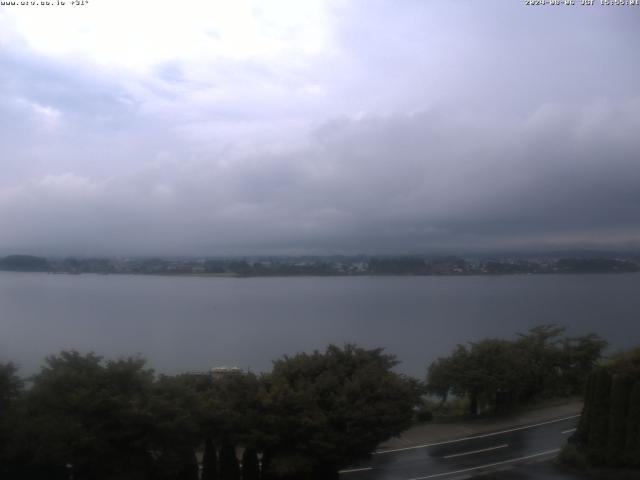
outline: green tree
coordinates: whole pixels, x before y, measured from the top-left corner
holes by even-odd
[[[215,444],[246,445],[255,445],[261,433],[256,427],[260,422],[260,405],[259,396],[260,381],[257,376],[251,373],[233,371],[224,373],[218,376],[210,375],[183,376],[188,387],[198,398],[198,405],[193,407],[194,413],[204,438],[211,438]]]
[[[17,271],[49,271],[49,265],[46,259],[44,258],[27,255],[12,255],[0,259],[0,270]]]
[[[270,437],[266,441],[268,463],[267,471],[279,478],[336,478],[339,467],[368,456],[381,441],[400,433],[411,424],[414,406],[420,401],[420,389],[418,383],[390,370],[397,364],[394,357],[383,353],[382,349],[365,350],[350,344],[342,348],[330,345],[324,353],[300,354],[275,361],[271,375],[264,379],[263,398]]]
[[[518,356],[524,363],[520,368],[519,373],[525,383],[522,396],[525,401],[533,399],[543,392],[547,392],[551,396],[558,392],[561,384],[561,368],[563,359],[561,348],[562,340],[560,336],[566,329],[555,325],[541,325],[532,328],[526,334],[519,334],[520,339],[515,342],[519,351]]]
[[[479,342],[471,343],[469,347],[459,345],[450,357],[439,359],[430,366],[428,373],[427,389],[430,393],[438,395],[445,399],[449,393],[462,397],[468,397],[470,401],[469,413],[472,417],[477,415],[482,407],[492,410],[509,408],[515,404],[523,387],[522,370],[518,365],[522,359],[516,353],[514,345],[510,342],[502,340],[490,339]]]
[[[494,339],[488,339],[457,346],[449,357],[439,358],[429,366],[427,378],[427,389],[429,393],[441,397],[444,403],[449,394],[470,399],[470,416],[476,416],[480,410],[501,411],[542,396],[553,396],[575,394],[583,391],[588,375],[597,362],[606,343],[596,335],[592,334],[576,338],[562,338],[563,328],[552,325],[544,325],[533,328],[514,341]]]
[[[155,474],[157,478],[176,480],[193,477],[194,453],[203,436],[201,425],[202,403],[198,394],[191,386],[190,375],[168,376],[163,375],[154,384],[148,409],[153,422],[148,431],[148,441],[149,449],[153,452],[155,460]]]
[[[147,406],[154,373],[144,367],[145,361],[135,358],[103,363],[101,358],[93,354],[82,355],[77,352],[63,352],[58,355],[49,357],[40,373],[34,377],[33,386],[25,399],[30,428],[35,439],[30,446],[32,453],[31,463],[49,471],[58,471],[70,465],[76,479],[99,479],[111,476],[136,473],[143,477],[147,474],[150,461],[147,445],[147,433],[152,422],[147,410]]]
[[[570,395],[583,393],[586,386],[586,382],[590,372],[594,369],[601,358],[603,350],[607,347],[607,342],[596,334],[592,333],[580,337],[563,339],[560,345],[561,350],[560,357],[561,361],[560,366],[561,381],[558,393]]]
[[[17,368],[14,363],[9,362],[4,364],[0,363],[0,414],[7,411],[9,405],[15,401],[19,396],[22,390],[23,382],[17,375]]]
[[[16,440],[19,435],[18,428],[22,428],[21,422],[23,419],[20,414],[18,402],[22,395],[23,383],[17,374],[17,367],[12,363],[0,364],[0,478],[9,478],[16,477],[21,468],[21,462],[17,455],[16,448]]]

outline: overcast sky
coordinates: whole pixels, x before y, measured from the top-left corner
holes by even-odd
[[[0,252],[86,255],[181,254],[420,253],[490,249],[640,247],[640,7],[525,7],[523,1],[419,0],[268,0],[92,0],[86,6],[0,6]]]

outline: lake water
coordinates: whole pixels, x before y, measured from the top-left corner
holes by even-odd
[[[20,363],[23,375],[36,371],[45,356],[63,349],[91,350],[109,357],[139,353],[148,359],[150,366],[161,372],[174,373],[226,365],[261,371],[270,369],[271,361],[285,354],[324,348],[327,344],[353,342],[366,347],[384,347],[402,362],[397,370],[423,379],[428,364],[438,356],[447,355],[456,344],[488,337],[510,338],[539,323],[557,323],[567,327],[569,334],[600,333],[616,350],[640,344],[640,274],[429,277],[210,278],[112,275],[60,275],[0,272],[0,361],[12,360]]]

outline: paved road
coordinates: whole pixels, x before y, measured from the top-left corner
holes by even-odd
[[[432,479],[451,480],[493,470],[498,470],[513,465],[552,458],[566,442],[569,435],[575,431],[579,416],[575,415],[567,418],[547,421],[532,425],[483,434],[475,436],[431,444],[376,452],[369,462],[350,467],[341,472],[341,480],[427,480]]]

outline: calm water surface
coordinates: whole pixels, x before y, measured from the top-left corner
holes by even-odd
[[[214,278],[99,275],[59,275],[0,272],[0,361],[13,360],[21,365],[23,374],[35,372],[45,356],[63,349],[91,350],[110,357],[140,353],[155,370],[170,373],[227,365],[260,371],[269,370],[272,360],[286,354],[324,348],[328,343],[354,342],[365,347],[384,347],[402,362],[397,370],[422,378],[430,361],[449,352],[458,343],[489,337],[509,338],[539,323],[556,323],[566,326],[571,335],[594,331],[605,337],[615,350],[640,344],[640,274],[594,275],[545,275],[452,277]]]

